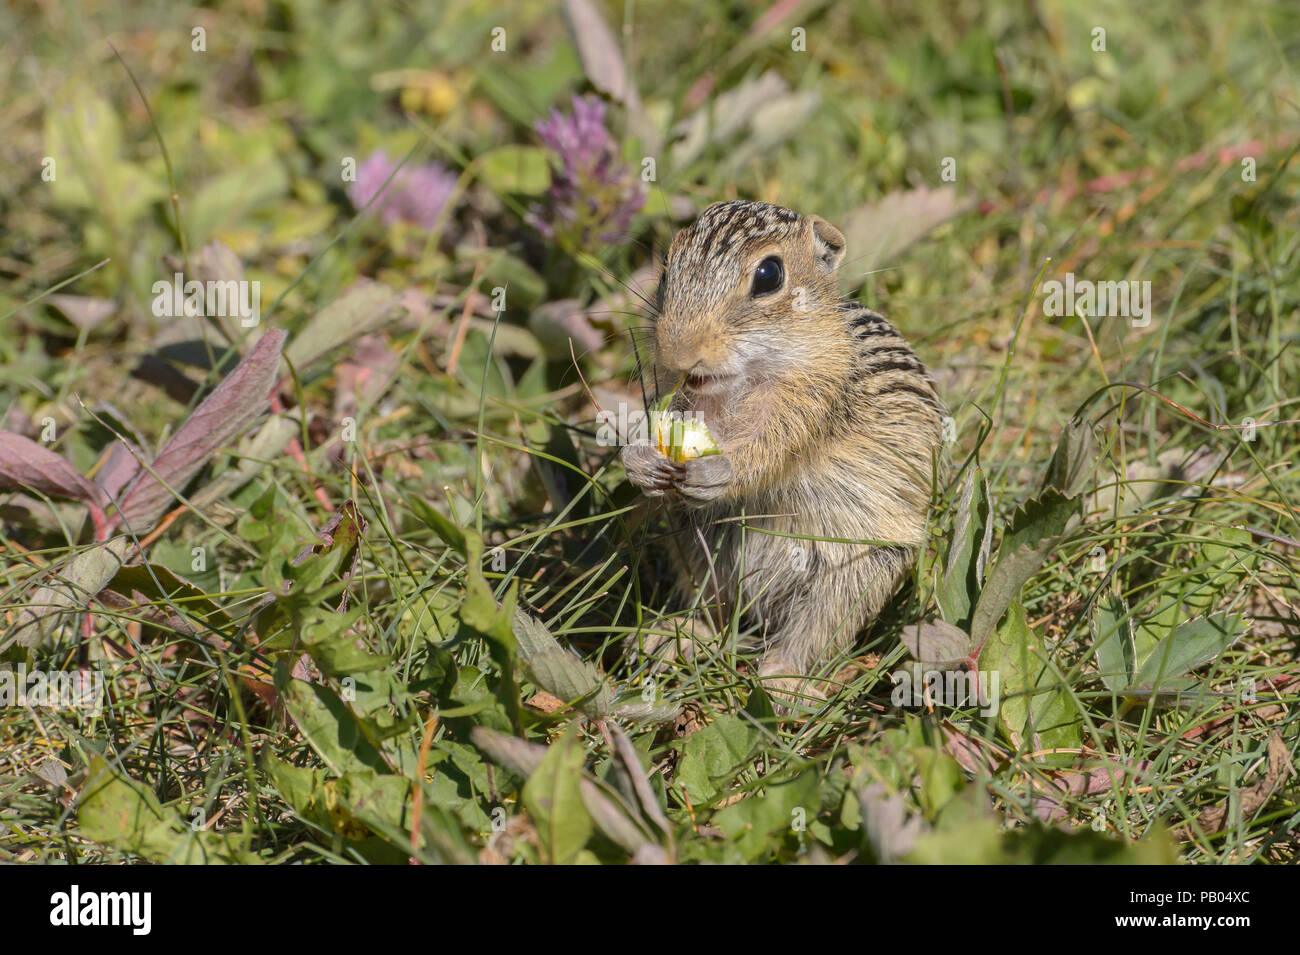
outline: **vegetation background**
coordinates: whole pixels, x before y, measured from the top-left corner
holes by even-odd
[[[202,5],[19,0],[0,11],[0,649],[9,670],[89,672],[105,689],[100,710],[7,704],[0,712],[0,857],[7,861],[366,862],[1295,861],[1297,708],[1297,367],[1300,6],[1283,2],[1120,3],[546,2],[217,0]],[[777,721],[732,628],[717,645],[683,663],[623,652],[651,633],[676,634],[692,614],[669,595],[658,539],[595,427],[597,407],[640,406],[633,345],[668,237],[711,200],[758,198],[829,218],[849,236],[845,291],[891,316],[933,370],[952,412],[951,470],[937,490],[933,537],[912,581],[838,674],[841,689],[806,719]],[[1085,280],[1150,282],[1152,320],[1044,315],[1040,284],[1070,272]],[[938,670],[966,661],[1001,678],[999,710],[890,698],[910,655]],[[154,286],[174,277],[260,282],[260,321],[168,313]]]

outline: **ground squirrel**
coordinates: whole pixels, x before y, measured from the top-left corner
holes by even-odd
[[[683,588],[702,589],[715,621],[728,619],[736,599],[765,642],[758,674],[782,702],[825,692],[806,680],[835,651],[845,649],[875,619],[910,566],[923,540],[944,411],[928,372],[887,319],[838,292],[837,272],[845,251],[844,235],[823,219],[765,203],[730,200],[712,205],[671,241],[657,295],[653,355],[642,360],[657,395],[678,389],[671,407],[700,417],[723,453],[676,463],[650,443],[629,443],[621,453],[629,479],[648,496],[664,499],[677,532],[670,537]]]

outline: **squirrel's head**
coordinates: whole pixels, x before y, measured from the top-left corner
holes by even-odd
[[[725,393],[744,379],[781,374],[793,364],[817,360],[819,330],[839,298],[836,273],[844,254],[845,236],[825,220],[761,202],[729,201],[711,204],[692,225],[678,233],[671,243],[663,271],[655,333],[656,365],[673,386],[684,378],[687,391],[700,395]]]

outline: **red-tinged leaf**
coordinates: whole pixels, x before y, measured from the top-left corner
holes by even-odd
[[[116,498],[141,471],[138,455],[139,450],[119,439],[113,441],[101,455],[99,465],[94,471],[94,481],[111,498]]]
[[[958,627],[941,620],[925,621],[905,627],[899,637],[915,660],[927,666],[940,670],[957,669],[971,660],[972,650],[970,636]]]
[[[204,465],[213,453],[239,436],[266,409],[279,364],[285,333],[276,329],[263,335],[249,354],[196,409],[158,455],[151,466],[153,473],[143,473],[127,492],[120,505],[121,521],[138,533],[152,525],[173,498]]]
[[[337,547],[341,548],[347,556],[352,551],[365,531],[367,523],[358,510],[354,501],[349,498],[318,533],[318,540],[307,545],[290,561],[292,566],[300,566],[313,556],[325,554]]]
[[[1032,799],[1034,813],[1041,820],[1048,823],[1068,819],[1071,814],[1069,802],[1120,788],[1130,788],[1138,784],[1151,765],[1149,761],[1128,761],[1124,763],[1111,762],[1088,771],[1074,770],[1049,775],[1045,783],[1040,783]]]
[[[993,774],[1005,762],[1007,754],[997,746],[989,741],[972,735],[960,729],[950,721],[945,719],[941,725],[945,751],[950,755],[967,771],[976,776]]]
[[[104,493],[88,479],[75,470],[64,458],[47,448],[21,435],[6,431],[0,431],[0,487],[30,489],[52,496],[95,503],[101,506],[105,501]]]

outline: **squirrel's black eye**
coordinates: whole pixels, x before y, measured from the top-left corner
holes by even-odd
[[[783,264],[780,258],[775,256],[770,256],[761,261],[754,273],[751,295],[758,296],[775,292],[781,288],[784,278]]]

